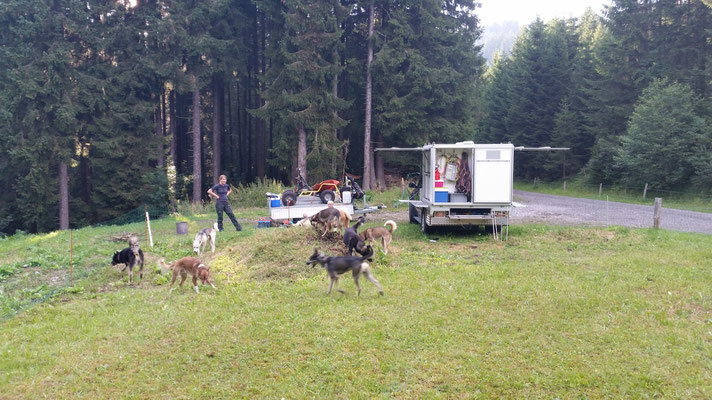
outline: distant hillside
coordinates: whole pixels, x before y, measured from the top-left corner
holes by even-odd
[[[518,22],[514,21],[507,21],[505,22],[485,27],[482,38],[480,42],[483,46],[483,55],[490,63],[494,55],[498,51],[502,54],[508,54],[511,50],[519,32],[520,26]]]

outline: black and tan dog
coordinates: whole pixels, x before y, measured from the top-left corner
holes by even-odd
[[[359,277],[362,275],[366,276],[378,289],[380,295],[383,295],[383,290],[378,281],[374,278],[369,264],[366,260],[368,256],[361,257],[353,256],[347,256],[331,257],[324,254],[315,248],[314,253],[306,263],[306,265],[319,263],[327,272],[330,278],[330,284],[328,294],[330,294],[335,285],[338,292],[345,293],[344,291],[338,288],[338,280],[341,275],[349,271],[352,271],[353,278],[358,291],[356,295],[360,295],[361,289],[359,283]],[[373,253],[369,245],[367,251]]]
[[[364,240],[360,237],[357,231],[360,226],[365,222],[365,217],[361,216],[353,226],[348,228],[344,231],[343,240],[345,245],[347,249],[347,255],[352,257],[354,249],[355,250],[364,257],[369,253],[373,253],[372,249],[368,250]]]
[[[172,287],[176,280],[178,275],[182,276],[179,286],[182,286],[186,279],[187,275],[191,275],[194,289],[198,294],[199,292],[197,281],[199,278],[204,285],[209,284],[214,289],[216,289],[214,285],[210,280],[210,271],[208,267],[203,264],[201,260],[193,257],[184,257],[167,266],[164,259],[159,260],[159,264],[163,272],[167,272],[167,270],[173,270],[171,285],[170,283],[169,295],[176,288]]]
[[[129,280],[131,285],[133,282],[133,268],[137,263],[139,266],[139,276],[142,280],[142,275],[144,264],[144,255],[142,251],[139,247],[139,239],[132,236],[129,240],[129,247],[126,248],[120,251],[116,251],[113,255],[111,265],[114,266],[118,264],[125,264],[121,271],[122,273],[128,266],[129,270]]]
[[[392,234],[397,228],[397,224],[393,220],[389,220],[385,222],[383,227],[375,227],[369,228],[362,232],[360,236],[363,240],[373,246],[374,241],[377,241],[380,237],[384,253],[387,254],[388,252],[388,247],[392,239]],[[389,226],[389,229],[384,228]]]

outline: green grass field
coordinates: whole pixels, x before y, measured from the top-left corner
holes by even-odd
[[[143,224],[83,229],[74,232],[74,286],[64,284],[69,264],[69,232],[17,236],[0,240],[2,315],[7,315],[0,324],[0,398],[289,398],[712,398],[712,236],[627,228],[585,229],[531,225],[511,226],[508,243],[492,241],[491,235],[438,232],[427,237],[414,225],[400,224],[388,255],[377,254],[373,272],[386,292],[381,298],[372,284],[363,279],[361,297],[356,297],[352,278],[346,274],[339,284],[347,293],[326,295],[328,281],[323,270],[304,265],[316,245],[335,255],[344,249],[338,241],[322,241],[310,230],[246,227],[240,234],[229,226],[218,237],[218,251],[205,257],[219,290],[203,287],[198,295],[187,285],[168,296],[167,277],[156,272],[157,258],[172,260],[190,254],[193,234],[213,217],[208,213],[153,221],[155,249],[146,249],[147,267],[143,280],[130,288],[127,276],[109,265],[111,253],[124,245],[111,239],[125,233],[143,233]],[[175,220],[189,220],[189,235],[175,236]],[[256,219],[264,210],[239,210],[238,217]],[[50,300],[32,305],[33,298]]]

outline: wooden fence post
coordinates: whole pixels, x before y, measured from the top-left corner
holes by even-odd
[[[654,205],[654,223],[653,225],[655,229],[659,229],[660,225],[661,212],[662,206],[662,198],[655,198]]]
[[[602,183],[600,183],[599,186],[599,197],[603,196],[602,195]]]
[[[648,183],[646,183],[644,188],[643,195],[643,199],[647,199],[646,198],[648,187]]]
[[[533,184],[535,188],[537,184],[537,181],[538,177],[535,177],[534,179],[534,183]]]
[[[567,182],[568,181],[564,180],[563,187],[563,191],[566,191]]]

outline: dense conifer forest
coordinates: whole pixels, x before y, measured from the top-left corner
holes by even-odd
[[[44,231],[96,223],[119,216],[145,203],[167,205],[177,199],[201,202],[219,174],[227,174],[234,185],[273,179],[290,182],[298,166],[310,182],[323,178],[339,178],[344,171],[362,176],[364,188],[384,186],[384,161],[373,148],[383,146],[418,146],[428,142],[507,142],[528,146],[567,146],[565,175],[597,183],[618,184],[643,181],[656,188],[708,188],[712,182],[712,108],[712,4],[705,0],[616,0],[598,14],[591,11],[575,19],[535,21],[522,29],[510,53],[487,66],[478,42],[483,34],[475,0],[140,0],[134,1],[0,0],[0,232]],[[561,154],[518,154],[517,176],[550,180],[563,178]]]

